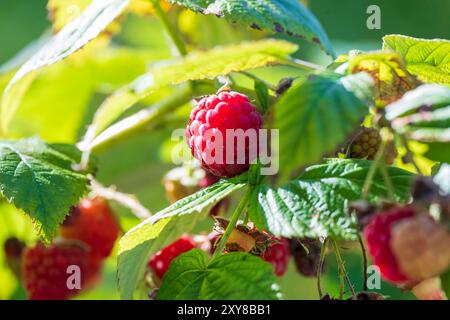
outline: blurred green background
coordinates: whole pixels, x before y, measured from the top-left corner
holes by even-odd
[[[81,137],[96,108],[108,93],[143,73],[149,63],[171,57],[171,48],[167,43],[161,26],[156,18],[130,15],[121,18],[122,27],[109,47],[90,51],[86,55],[62,62],[43,70],[26,95],[14,120],[12,129],[14,138],[37,135],[48,141],[74,143]],[[380,48],[382,35],[395,33],[424,38],[450,38],[450,1],[444,0],[370,0],[309,0],[309,6],[322,23],[338,53],[345,53],[351,49],[374,50]],[[144,205],[154,212],[167,206],[161,180],[165,172],[174,166],[167,161],[167,143],[170,133],[169,129],[141,135],[100,154],[98,179],[106,185],[114,184],[122,191],[136,194]],[[10,61],[26,46],[51,30],[51,23],[47,18],[46,0],[0,0],[0,89],[4,88],[14,71],[15,63]],[[179,25],[190,45],[205,48],[224,43],[237,42],[247,38],[265,36],[257,32],[239,29],[213,17],[205,17],[189,13],[182,13]],[[18,235],[30,242],[34,241],[32,227],[26,217],[9,205],[2,203],[0,207],[0,241],[11,235]],[[299,275],[292,264],[287,274],[279,280],[286,299],[317,299],[316,279],[308,279]],[[115,277],[115,256],[107,261],[103,278],[98,287],[79,298],[83,299],[118,299]],[[0,299],[24,299],[24,293],[13,276],[5,267],[0,254]],[[361,289],[362,277],[361,258],[358,250],[344,250],[348,270],[357,290]],[[301,47],[298,57],[326,65],[330,60],[314,46],[299,40]],[[337,267],[331,254],[328,269],[323,281],[325,291],[336,295],[338,288]],[[375,3],[381,7],[382,30],[370,30],[366,29],[367,7]],[[276,82],[289,71],[283,68],[274,68],[269,72],[262,70],[256,72],[269,81]],[[129,212],[117,207],[121,217],[122,227],[125,231],[139,222]],[[383,282],[381,291],[392,298],[409,299],[409,295]],[[172,89],[168,88],[151,96],[136,108],[141,108],[170,93]],[[209,222],[199,228],[205,228]]]

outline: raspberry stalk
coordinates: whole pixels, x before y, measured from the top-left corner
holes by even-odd
[[[248,204],[249,199],[251,194],[252,194],[253,188],[249,187],[246,192],[244,196],[239,203],[232,215],[228,225],[216,248],[214,253],[213,258],[220,255],[223,251],[228,240],[238,221],[241,214],[244,210]]]

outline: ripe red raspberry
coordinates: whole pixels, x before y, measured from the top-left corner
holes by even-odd
[[[379,267],[383,279],[396,284],[404,284],[410,280],[400,269],[399,265],[390,245],[392,229],[395,224],[403,220],[413,218],[415,214],[414,210],[409,207],[404,207],[402,208],[395,208],[385,212],[378,213],[365,227],[363,232],[367,244],[368,250],[373,259],[373,263]]]
[[[66,300],[78,294],[81,290],[69,288],[68,283],[69,278],[72,274],[70,272],[69,266],[79,266],[81,273],[81,284],[83,288],[85,277],[85,273],[87,269],[88,253],[87,249],[79,244],[65,242],[63,243],[55,243],[46,248],[41,242],[34,247],[25,249],[23,259],[23,268],[22,270],[24,283],[29,299],[36,300]]]
[[[187,235],[183,235],[183,236],[160,251],[158,252],[150,259],[149,264],[150,267],[159,278],[162,279],[164,275],[168,269],[172,261],[178,256],[195,248],[196,246],[195,242]]]
[[[278,240],[278,242],[273,244],[262,254],[262,258],[266,261],[271,263],[274,268],[274,273],[278,276],[284,275],[287,269],[288,263],[290,257],[289,242],[287,239],[283,238]]]
[[[262,123],[262,118],[245,95],[235,92],[222,92],[216,95],[212,95],[201,99],[191,113],[189,122],[186,129],[186,134],[187,142],[192,152],[193,156],[201,162],[201,166],[206,170],[219,177],[233,177],[249,169],[250,162],[256,159],[258,150],[258,131],[261,127]],[[251,141],[247,136],[245,139],[245,150],[238,152],[238,138],[234,138],[233,158],[228,154],[229,161],[227,161],[227,144],[230,149],[232,140],[227,138],[227,129],[233,130],[240,129],[245,131],[253,129],[255,134],[256,141]]]
[[[70,214],[64,222],[61,228],[62,237],[66,239],[74,239],[79,240],[90,246],[90,255],[94,258],[105,258],[109,256],[113,248],[115,242],[119,235],[119,226],[111,209],[104,199],[98,197],[93,199],[82,199],[78,205],[72,208]]]

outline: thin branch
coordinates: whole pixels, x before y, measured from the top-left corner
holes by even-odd
[[[352,284],[350,280],[347,272],[345,268],[345,264],[340,254],[340,252],[337,244],[335,240],[333,239],[331,239],[331,243],[332,243],[338,264],[343,273],[345,281],[346,281],[349,288],[351,292],[354,297],[356,296],[356,292],[355,292]]]
[[[326,248],[328,244],[329,238],[326,238],[323,243],[322,246],[320,255],[318,268],[317,275],[317,287],[319,295],[319,299],[323,297],[323,294],[321,286],[321,276],[324,263],[325,257]]]
[[[106,199],[114,201],[131,210],[136,217],[142,220],[146,220],[152,216],[151,212],[146,208],[137,200],[135,196],[128,194],[122,193],[117,191],[115,186],[106,187],[101,184],[97,181],[91,177],[90,182],[93,193]]]
[[[363,272],[364,270],[363,279],[364,283],[363,284],[363,291],[367,291],[368,290],[367,285],[367,271],[368,265],[367,254],[362,238],[360,234],[358,232],[358,240],[361,248],[363,259]]]
[[[363,189],[363,200],[367,200],[373,180],[374,177],[377,169],[380,163],[380,161],[384,160],[383,158],[387,144],[387,140],[383,139],[379,149],[376,154],[375,159],[373,160],[368,173],[364,182]]]
[[[217,246],[214,253],[213,258],[222,254],[223,249],[224,249],[229,237],[234,229],[237,223],[240,216],[246,207],[248,203],[248,201],[252,192],[252,187],[248,187],[248,188],[245,194],[239,203],[232,215],[228,225]]]
[[[159,1],[161,0],[151,0],[152,3],[154,7],[156,14],[161,21],[165,28],[167,32],[177,49],[180,54],[180,55],[184,56],[187,54],[187,50],[185,45],[183,41],[180,37],[179,34],[175,28],[171,23],[166,13],[161,7]]]

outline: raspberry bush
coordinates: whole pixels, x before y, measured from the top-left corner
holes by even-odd
[[[119,298],[126,299],[280,299],[292,297],[285,289],[306,284],[304,277],[317,278],[317,292],[304,296],[322,299],[382,300],[390,296],[444,301],[450,294],[450,164],[449,113],[450,104],[449,39],[429,40],[394,34],[379,39],[378,51],[344,50],[331,44],[326,32],[310,9],[297,0],[161,1],[157,0],[51,1],[47,4],[53,32],[0,68],[0,239],[4,246],[0,256],[0,298],[11,297],[14,291],[29,299]],[[100,295],[115,282],[118,289],[106,297]]]

